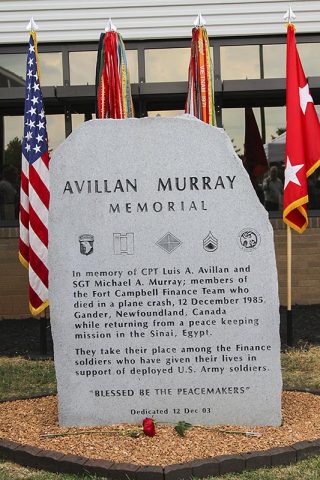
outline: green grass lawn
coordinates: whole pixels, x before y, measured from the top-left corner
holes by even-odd
[[[49,360],[41,361],[28,360],[21,357],[0,357],[0,399],[46,393],[52,393],[56,392],[56,382],[53,361]],[[310,346],[310,347],[291,349],[281,355],[283,379],[284,388],[307,388],[320,390],[320,346]]]
[[[219,477],[223,480],[320,480],[320,455],[289,466],[270,468],[244,472],[240,474],[229,474]],[[81,477],[68,474],[56,474],[42,471],[38,471],[17,465],[9,462],[3,461],[0,465],[0,480],[74,480],[78,479],[87,480],[93,480],[98,478],[94,476],[85,476]],[[211,477],[206,480],[214,480],[218,477]],[[105,477],[99,477],[101,479]]]
[[[56,382],[53,361],[49,360],[45,361],[35,361],[27,360],[21,357],[0,357],[0,400],[14,397],[56,392]]]
[[[93,480],[98,479],[98,477],[92,476],[88,476],[80,477],[76,475],[66,474],[57,474],[33,469],[21,466],[4,460],[0,461],[0,480],[76,480],[80,478],[84,480]],[[103,477],[99,477],[99,480],[103,480]]]
[[[284,388],[308,388],[316,390],[320,390],[320,346],[313,346],[304,348],[290,350],[285,353],[283,353],[281,358],[283,379]]]
[[[56,389],[54,366],[52,360],[42,361],[33,361],[20,357],[0,357],[0,399],[46,393],[54,393]],[[293,349],[281,354],[284,388],[299,388],[320,389],[320,345]],[[240,474],[231,474],[220,477],[226,480],[320,480],[320,455],[287,467],[280,467],[253,471]],[[3,460],[0,464],[0,480],[77,480],[78,476],[63,474],[55,474],[42,471],[37,471],[14,464]],[[84,476],[83,480],[94,480],[95,476]]]

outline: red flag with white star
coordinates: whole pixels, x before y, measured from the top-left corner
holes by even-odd
[[[287,30],[287,60],[286,91],[286,117],[287,121],[286,140],[286,161],[284,191],[283,218],[284,222],[301,234],[308,226],[307,208],[308,198],[308,192],[307,177],[312,174],[320,164],[320,125],[299,56],[296,45],[294,24],[289,23]]]

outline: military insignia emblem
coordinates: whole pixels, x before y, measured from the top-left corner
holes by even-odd
[[[251,228],[244,228],[239,234],[238,240],[239,240],[240,247],[247,251],[250,251],[255,249],[259,246],[261,238],[259,233],[255,230]]]
[[[93,253],[93,250],[94,236],[90,234],[84,234],[79,236],[80,249],[80,253],[84,255],[89,255]]]
[[[169,232],[166,234],[160,239],[156,243],[157,245],[165,251],[170,254],[179,247],[182,243],[179,239]]]
[[[134,233],[127,233],[123,234],[119,233],[114,233],[113,236],[113,242],[114,254],[119,255],[124,254],[133,255],[134,253]]]
[[[217,250],[218,246],[218,241],[213,235],[211,231],[210,230],[208,234],[203,240],[203,247],[205,251],[209,252],[213,252]]]

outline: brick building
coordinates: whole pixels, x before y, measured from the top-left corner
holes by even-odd
[[[244,107],[253,106],[264,144],[269,144],[285,130],[285,52],[286,32],[283,16],[288,6],[287,2],[278,0],[260,1],[243,0],[233,1],[204,0],[200,2],[189,0],[136,0],[94,0],[90,2],[83,0],[18,0],[14,2],[3,0],[0,5],[0,182],[8,180],[18,193],[23,117],[25,68],[28,34],[25,27],[32,15],[40,26],[38,34],[42,86],[48,123],[49,147],[54,150],[80,123],[94,117],[94,85],[97,44],[100,32],[104,29],[107,19],[111,17],[121,33],[126,44],[136,116],[173,115],[183,112],[187,89],[187,76],[190,51],[191,28],[197,13],[201,11],[206,20],[214,62],[215,100],[218,126],[223,126],[232,138],[236,150],[240,155],[243,151],[244,133]],[[2,199],[0,206],[0,319],[29,317],[26,270],[18,263],[17,193],[16,200]],[[320,304],[320,255],[319,250],[320,182],[316,173],[311,180],[310,189],[312,193],[309,228],[304,235],[293,234],[293,304]],[[315,103],[320,104],[320,36],[318,32],[320,10],[319,1],[292,1],[291,5],[297,16],[296,24],[298,48]],[[279,279],[280,303],[286,305],[286,230],[279,211],[269,212],[274,230]],[[283,156],[273,156],[270,148],[269,163],[278,165],[280,176],[283,169]]]

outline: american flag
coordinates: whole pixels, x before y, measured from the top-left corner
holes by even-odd
[[[36,32],[31,32],[27,59],[24,124],[24,136],[22,146],[22,160],[20,206],[20,224],[19,257],[22,264],[28,269],[29,279],[29,305],[32,315],[37,315],[48,306],[48,266],[47,262],[48,252],[48,229],[49,187],[49,160],[46,121],[43,105],[43,101],[39,78],[39,66],[37,50]]]

